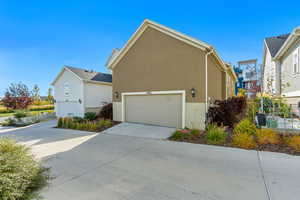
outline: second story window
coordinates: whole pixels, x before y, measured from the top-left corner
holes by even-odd
[[[297,48],[293,53],[292,57],[293,55],[293,73],[295,74],[300,72],[299,67],[299,54],[298,52],[299,48]]]
[[[69,84],[67,83],[65,83],[64,86],[64,94],[65,96],[69,96],[70,92]]]

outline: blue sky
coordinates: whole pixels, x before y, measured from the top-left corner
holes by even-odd
[[[233,63],[239,60],[257,58],[261,61],[263,37],[266,37],[290,32],[293,28],[300,25],[300,2],[284,1],[214,1],[116,1],[100,1],[80,0],[66,1],[62,0],[40,1],[18,1],[10,0],[4,1],[0,0],[0,96],[3,94],[9,83],[21,81],[31,87],[36,83],[40,86],[42,95],[46,94],[47,89],[63,65],[71,65],[106,72],[104,65],[107,58],[113,48],[122,46],[145,18],[150,19],[213,45],[218,51],[224,60]]]

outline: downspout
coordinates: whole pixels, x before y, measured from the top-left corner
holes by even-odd
[[[212,52],[213,54],[213,48],[210,48],[208,52],[205,55],[205,117],[206,119],[208,108],[208,54],[209,56]]]

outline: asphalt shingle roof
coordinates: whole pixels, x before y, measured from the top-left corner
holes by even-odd
[[[285,34],[281,35],[272,37],[265,38],[266,43],[269,49],[271,56],[274,57],[286,40],[290,34]]]
[[[81,79],[86,80],[94,81],[105,82],[112,83],[112,75],[110,74],[103,73],[91,71],[84,69],[68,66],[64,66],[73,72],[81,78]]]

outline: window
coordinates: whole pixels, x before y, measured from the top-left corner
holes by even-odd
[[[292,57],[293,55],[293,72],[294,74],[299,73],[300,69],[299,71],[299,58],[298,54],[299,48],[297,48],[293,53]]]
[[[69,84],[67,83],[65,83],[64,86],[64,94],[65,96],[69,96],[70,92]]]

